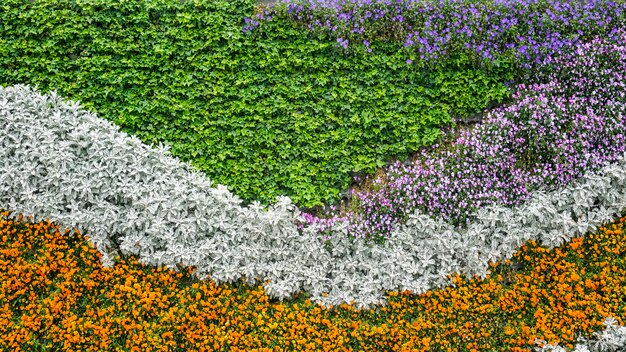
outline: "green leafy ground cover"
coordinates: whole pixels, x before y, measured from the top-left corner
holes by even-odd
[[[75,1],[69,0],[5,0],[0,6],[0,85],[35,84],[44,92],[54,90],[96,112],[147,143],[163,142],[171,145],[173,154],[191,163],[247,201],[273,202],[277,195],[289,195],[299,206],[310,207],[338,200],[341,194],[350,184],[353,173],[371,173],[392,158],[402,158],[437,139],[440,127],[451,124],[451,117],[468,115],[507,98],[510,94],[503,83],[515,77],[509,65],[503,62],[499,67],[477,68],[466,58],[458,56],[428,69],[406,62],[409,55],[400,44],[372,43],[373,53],[343,52],[330,40],[276,18],[254,34],[243,33],[243,18],[254,13],[253,0],[182,2],[175,0],[141,1],[111,0]]]

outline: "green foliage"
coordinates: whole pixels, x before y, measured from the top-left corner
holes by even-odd
[[[53,90],[82,104],[147,143],[164,142],[172,146],[173,154],[192,163],[215,181],[224,184],[247,201],[272,202],[277,195],[288,195],[299,205],[309,207],[336,200],[351,181],[351,173],[371,173],[391,158],[402,158],[437,139],[440,127],[451,122],[451,116],[470,114],[507,97],[509,92],[502,83],[514,77],[507,62],[496,67],[477,69],[466,58],[458,57],[442,63],[437,70],[426,69],[417,63],[407,64],[408,54],[395,44],[373,43],[374,53],[343,52],[325,38],[316,36],[287,22],[273,20],[255,35],[242,33],[243,18],[254,12],[252,1],[106,0],[81,1],[77,0],[4,0],[0,6],[0,84],[36,84],[44,92]]]

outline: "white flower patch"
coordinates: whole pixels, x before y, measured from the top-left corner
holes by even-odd
[[[176,268],[177,264],[195,267],[200,278],[210,277],[218,283],[235,281],[243,277],[247,282],[264,281],[267,294],[282,300],[302,291],[308,292],[314,302],[325,305],[355,302],[359,308],[385,303],[385,291],[407,290],[417,293],[452,284],[447,277],[453,273],[487,276],[490,261],[508,260],[523,242],[533,239],[551,247],[595,229],[626,208],[626,155],[618,163],[607,166],[599,173],[586,176],[562,189],[550,192],[538,192],[524,205],[513,208],[493,206],[479,210],[475,221],[462,230],[417,212],[381,246],[347,236],[344,223],[335,224],[327,246],[312,226],[300,233],[295,225],[300,213],[287,197],[281,197],[266,210],[258,204],[246,206],[223,186],[213,184],[207,177],[170,155],[166,146],[152,148],[121,132],[117,126],[81,109],[77,103],[65,102],[54,93],[44,95],[26,86],[0,88],[0,207],[38,220],[49,219],[69,228],[80,228],[103,254],[103,264],[112,265],[115,254],[137,255],[141,263]]]

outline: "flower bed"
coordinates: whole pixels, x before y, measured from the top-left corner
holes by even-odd
[[[187,268],[177,272],[161,267],[143,266],[133,257],[121,259],[113,268],[103,268],[99,262],[100,253],[88,244],[88,238],[76,232],[64,232],[52,222],[33,223],[20,217],[13,221],[4,212],[0,218],[0,301],[6,302],[0,306],[0,345],[15,351],[49,350],[118,351],[156,350],[163,351],[244,351],[253,349],[306,351],[421,350],[449,350],[530,351],[537,339],[572,348],[577,336],[588,337],[601,329],[605,317],[616,317],[612,324],[625,325],[626,303],[622,299],[626,284],[626,217],[582,238],[578,237],[557,248],[549,249],[531,241],[522,246],[511,260],[492,266],[492,274],[483,279],[454,277],[455,286],[414,295],[404,292],[389,292],[389,303],[377,309],[359,310],[345,304],[330,310],[317,307],[304,293],[294,300],[279,302],[268,297],[261,286],[217,284],[210,280],[198,281]],[[609,326],[598,347],[609,347],[625,339],[624,332]]]
[[[421,65],[427,62],[435,63],[460,55],[467,55],[485,63],[498,64],[506,57],[514,57],[520,66],[530,67],[535,64],[549,62],[565,48],[587,41],[597,34],[603,37],[615,37],[618,28],[625,26],[626,6],[622,1],[509,0],[479,1],[453,0],[440,1],[420,0],[280,0],[274,5],[265,9],[247,21],[246,31],[254,30],[277,18],[286,18],[316,33],[322,33],[336,39],[337,45],[342,47],[357,46],[359,50],[372,51],[373,43],[383,40],[402,42],[411,54],[408,61]]]
[[[0,207],[42,219],[49,218],[63,225],[83,229],[103,255],[103,261],[111,266],[114,254],[137,255],[142,263],[173,268],[179,265],[196,267],[199,277],[211,276],[216,282],[231,282],[243,277],[249,282],[272,280],[263,286],[270,296],[283,299],[302,291],[309,292],[313,301],[327,306],[355,301],[362,308],[384,302],[384,291],[407,290],[418,293],[449,284],[448,276],[455,272],[486,276],[489,262],[508,259],[524,242],[533,239],[552,247],[595,228],[626,208],[626,154],[594,174],[589,173],[564,187],[550,192],[537,191],[529,201],[513,208],[494,205],[478,209],[473,222],[464,230],[416,211],[407,223],[397,229],[382,246],[348,236],[345,227],[336,223],[330,240],[324,242],[314,226],[297,231],[298,212],[286,197],[266,211],[257,204],[245,207],[223,187],[212,188],[208,179],[166,153],[163,149],[155,150],[120,132],[117,127],[53,95],[43,95],[25,86],[0,88]]]
[[[373,189],[354,193],[351,206],[346,214],[332,214],[323,217],[305,214],[308,224],[318,224],[321,233],[337,222],[348,222],[348,233],[356,237],[385,238],[417,208],[424,213],[462,227],[472,221],[473,213],[481,207],[492,204],[510,206],[524,203],[537,188],[554,189],[567,184],[589,170],[595,170],[616,160],[626,149],[626,87],[624,83],[624,72],[626,68],[626,38],[623,33],[615,44],[601,38],[580,46],[574,52],[555,59],[553,69],[540,73],[527,83],[518,85],[511,104],[488,112],[483,123],[469,131],[464,131],[446,147],[435,145],[419,153],[411,164],[397,162],[386,168],[383,175],[374,180]]]
[[[267,208],[257,202],[247,205],[223,186],[215,184],[189,164],[170,156],[167,146],[151,147],[55,93],[44,94],[25,85],[0,87],[0,209],[11,210],[0,214],[0,345],[15,350],[381,350],[482,350],[527,351],[538,344],[543,351],[573,347],[578,337],[580,350],[617,350],[625,344],[626,288],[626,178],[625,107],[626,35],[610,25],[623,23],[622,4],[600,1],[585,5],[553,1],[530,1],[528,18],[519,11],[520,1],[501,1],[487,6],[450,1],[438,17],[422,2],[425,20],[475,13],[479,25],[506,18],[506,25],[481,33],[466,49],[489,61],[492,50],[472,46],[494,34],[499,40],[522,27],[539,33],[529,33],[528,42],[552,39],[552,47],[540,44],[530,53],[545,65],[517,89],[514,101],[489,113],[485,122],[446,145],[438,145],[418,155],[414,164],[392,164],[372,189],[356,194],[349,216],[319,220],[301,212],[284,196]],[[231,27],[237,9],[224,2],[178,4],[164,7],[156,22],[181,21],[192,27],[198,18],[215,20],[217,32]],[[25,27],[31,15],[48,6],[54,23],[59,12],[69,16],[81,3],[42,1],[35,4],[21,4],[23,13],[8,5],[0,16]],[[0,58],[0,76],[41,77],[18,68],[15,53],[29,46],[9,37],[10,25],[0,31],[12,44],[0,43],[0,50],[11,54]],[[403,71],[417,74],[430,55],[460,55],[462,67],[468,58],[449,41],[433,52],[422,38],[415,49],[423,55]],[[129,21],[151,26],[153,10],[166,3],[156,2],[144,9],[139,3],[112,2],[109,11],[134,14]],[[442,94],[455,95],[448,78],[463,82],[463,72],[434,70]],[[587,38],[578,31],[582,25],[607,36],[579,46],[567,55],[561,52],[565,45]],[[263,30],[289,27],[284,17],[265,23],[258,34],[281,37],[285,32],[268,33]],[[531,63],[518,46],[498,59]],[[227,42],[252,46],[252,36]],[[356,35],[385,35],[372,27]],[[470,99],[460,100],[454,109],[467,109]],[[564,16],[571,16],[572,24],[556,25]],[[481,81],[481,71],[472,71],[470,80]],[[227,8],[228,20],[214,15]],[[509,23],[529,18],[528,26]],[[260,46],[275,54],[272,43]],[[127,120],[149,130],[149,124]],[[201,15],[188,15],[192,5]],[[554,33],[570,33],[565,41]],[[403,6],[401,1],[383,6]],[[321,40],[314,45],[330,47]]]
[[[350,185],[352,172],[372,173],[392,157],[402,157],[437,140],[441,128],[451,123],[453,116],[466,116],[511,96],[504,82],[514,77],[508,64],[488,70],[472,66],[469,61],[449,62],[440,69],[425,71],[406,64],[401,45],[390,44],[371,54],[343,55],[332,43],[314,38],[306,29],[297,29],[287,21],[274,21],[262,36],[252,37],[241,33],[244,17],[253,13],[253,0],[213,0],[191,1],[169,0],[108,0],[95,3],[70,0],[39,0],[33,3],[20,0],[3,0],[0,15],[0,85],[28,84],[46,92],[54,91],[81,104],[148,144],[167,143],[173,155],[190,162],[214,181],[224,185],[248,203],[255,200],[267,204],[273,203],[277,196],[288,196],[299,206],[312,207],[339,200],[343,191]]]

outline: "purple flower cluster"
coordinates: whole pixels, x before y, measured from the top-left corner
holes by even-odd
[[[432,216],[440,217],[458,226],[464,226],[476,209],[490,204],[515,205],[529,199],[534,190],[562,186],[583,175],[584,171],[597,169],[618,159],[626,150],[626,35],[621,32],[616,42],[595,38],[592,42],[579,45],[574,51],[554,59],[554,65],[536,73],[530,84],[518,84],[512,104],[489,111],[484,121],[471,131],[463,131],[444,147],[435,145],[421,151],[410,165],[398,162],[388,167],[383,176],[376,179],[371,190],[353,193],[353,201],[347,214],[323,219],[309,215],[306,222],[320,224],[323,231],[338,221],[348,221],[350,233],[356,237],[387,238],[396,225],[417,209]]]
[[[363,43],[369,50],[369,43],[381,39],[403,42],[405,47],[414,49],[418,58],[425,62],[464,52],[479,60],[492,60],[499,55],[513,56],[525,66],[548,62],[565,47],[590,39],[593,35],[616,36],[616,28],[624,27],[626,16],[626,3],[609,0],[572,1],[568,0],[496,0],[489,2],[482,1],[452,0],[280,0],[277,4],[256,15],[261,22],[270,15],[285,17],[313,31],[328,33],[337,38],[337,45],[347,48],[348,43]],[[246,31],[260,24],[256,21],[253,26],[247,26]]]
[[[244,18],[245,25],[243,29],[244,34],[245,33],[250,31],[258,27],[259,26],[259,22],[255,19],[248,18]]]

